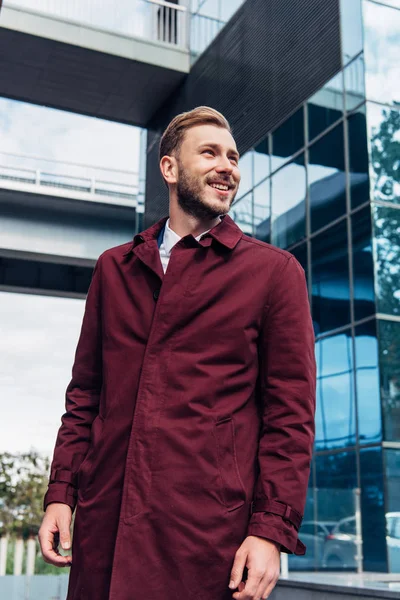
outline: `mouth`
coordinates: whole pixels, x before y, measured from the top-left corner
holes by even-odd
[[[218,182],[212,182],[208,184],[208,185],[214,189],[217,193],[223,196],[227,196],[229,193],[232,188],[234,187],[226,183]]]

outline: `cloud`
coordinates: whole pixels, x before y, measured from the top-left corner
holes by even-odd
[[[50,455],[52,451],[61,416],[64,412],[64,402],[65,390],[70,379],[73,360],[81,325],[84,308],[84,300],[6,293],[2,292],[0,296],[1,331],[0,346],[0,407],[2,417],[0,421],[0,451],[26,451],[33,448]]]

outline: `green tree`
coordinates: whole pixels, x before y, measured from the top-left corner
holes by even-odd
[[[10,542],[8,549],[7,573],[12,573],[13,567],[13,541],[17,537],[26,538],[37,535],[43,516],[43,500],[47,487],[50,462],[48,457],[33,450],[25,453],[0,453],[0,530],[2,534],[9,534]],[[65,573],[66,571],[45,563],[39,552],[35,564],[35,572],[41,574],[56,574]]]

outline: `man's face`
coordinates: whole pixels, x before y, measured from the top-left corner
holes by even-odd
[[[239,155],[232,135],[225,129],[209,124],[192,127],[186,131],[177,158],[178,169],[177,186],[178,203],[186,213],[201,219],[213,219],[228,212],[238,190],[240,179],[240,172],[238,166]]]

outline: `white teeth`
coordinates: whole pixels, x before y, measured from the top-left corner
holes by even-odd
[[[223,191],[228,191],[229,187],[230,186],[219,184],[215,184],[213,182],[210,186]]]

